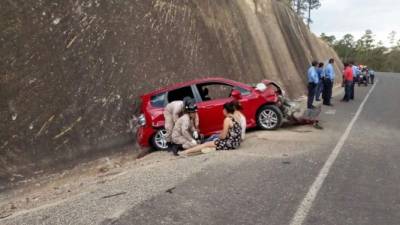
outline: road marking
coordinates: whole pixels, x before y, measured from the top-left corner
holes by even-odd
[[[316,197],[326,178],[332,166],[336,160],[338,156],[354,125],[362,111],[366,102],[371,94],[375,87],[379,80],[377,80],[366,96],[363,101],[360,105],[358,110],[346,129],[344,133],[328,158],[308,192],[304,199],[303,199],[296,212],[289,225],[302,225],[310,210]]]
[[[336,114],[336,110],[329,110],[324,113],[330,115],[335,115]]]

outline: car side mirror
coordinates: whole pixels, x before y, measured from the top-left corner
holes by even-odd
[[[233,90],[231,93],[231,96],[236,100],[238,100],[242,98],[242,96],[241,92],[237,90]]]

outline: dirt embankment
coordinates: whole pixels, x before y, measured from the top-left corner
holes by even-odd
[[[338,59],[334,51],[312,34],[290,9],[275,0],[146,0],[82,0],[56,1],[52,0],[30,1],[13,1],[4,1],[0,6],[0,125],[0,176],[3,180],[11,174],[22,173],[59,166],[83,157],[109,153],[118,146],[134,143],[133,135],[129,133],[128,118],[137,110],[138,96],[161,86],[195,78],[217,75],[244,82],[256,82],[266,78],[280,82],[292,97],[304,94],[306,85],[305,73],[311,59],[326,60],[331,57]]]

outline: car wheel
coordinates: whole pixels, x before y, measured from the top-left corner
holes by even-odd
[[[281,110],[276,106],[272,105],[267,105],[262,107],[261,107],[257,115],[257,123],[260,129],[267,130],[275,130],[281,127],[283,119],[283,115]]]
[[[151,142],[152,142],[152,146],[157,150],[164,151],[168,149],[168,145],[165,136],[166,138],[166,130],[164,129],[159,129],[155,134],[152,139]]]

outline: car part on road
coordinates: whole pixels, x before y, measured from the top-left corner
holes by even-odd
[[[162,129],[157,130],[157,131],[154,135],[152,139],[152,143],[151,143],[153,147],[157,150],[166,151],[169,147],[165,137],[166,135],[166,130],[162,128]]]
[[[257,123],[260,129],[267,130],[275,130],[281,127],[283,119],[283,115],[282,112],[277,106],[273,105],[266,105],[262,107],[261,108],[257,115]]]

